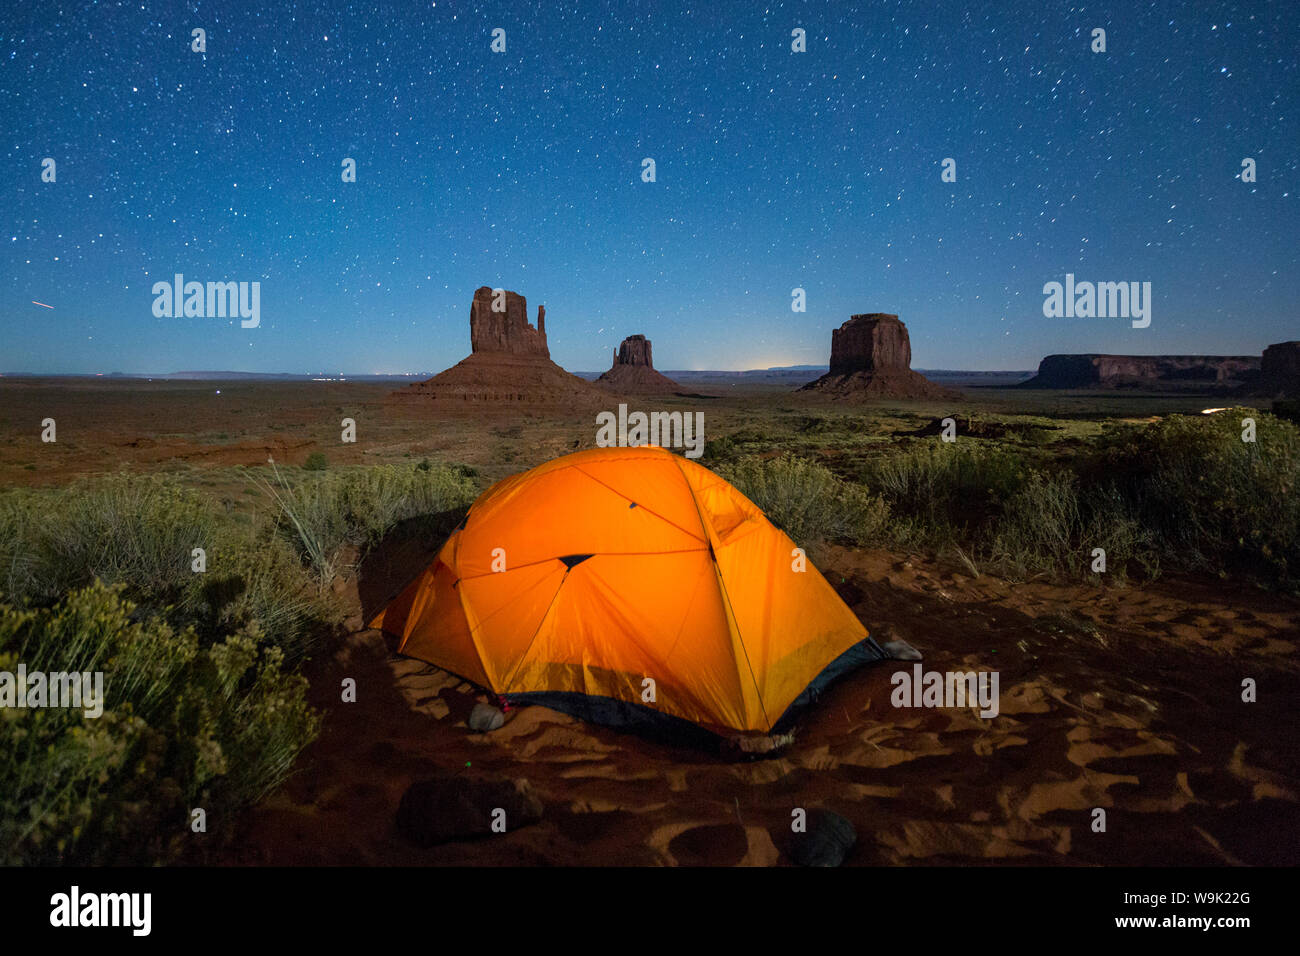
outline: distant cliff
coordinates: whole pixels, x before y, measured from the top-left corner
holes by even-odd
[[[1257,356],[1155,355],[1057,354],[1047,356],[1041,361],[1036,375],[1019,387],[1061,389],[1109,388],[1152,388],[1163,389],[1232,388],[1257,380],[1262,360]]]
[[[1273,397],[1300,397],[1300,340],[1269,345],[1263,352],[1260,379],[1257,394]]]

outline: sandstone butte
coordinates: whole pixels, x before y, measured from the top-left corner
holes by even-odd
[[[551,360],[546,336],[545,307],[539,305],[536,327],[529,323],[525,296],[484,286],[475,290],[470,311],[471,354],[456,365],[423,382],[415,383],[392,394],[395,399],[433,401],[445,404],[472,403],[520,403],[542,405],[598,404],[608,396],[576,375],[571,374]]]
[[[910,368],[911,357],[910,338],[906,327],[894,313],[856,314],[832,332],[832,346],[829,372],[818,379],[802,387],[801,391],[810,391],[843,400],[883,398],[907,398],[950,400],[962,398],[960,394],[932,382]]]
[[[597,378],[597,384],[613,391],[623,393],[657,393],[668,394],[681,392],[681,388],[677,383],[655,370],[653,366],[651,341],[641,334],[634,334],[624,339],[614,354],[612,367]]]

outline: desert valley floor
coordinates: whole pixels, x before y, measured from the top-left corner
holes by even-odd
[[[386,638],[363,623],[431,559],[440,541],[405,541],[355,558],[356,567],[334,588],[343,625],[305,665],[324,727],[283,788],[241,816],[234,831],[191,854],[191,861],[242,864],[771,864],[783,862],[792,807],[828,807],[852,820],[859,837],[848,864],[1293,864],[1300,861],[1300,704],[1294,691],[1299,668],[1300,600],[1243,582],[1169,574],[1149,583],[1107,586],[1004,580],[948,556],[831,546],[818,556],[818,566],[877,639],[906,639],[924,654],[926,668],[1001,672],[1001,715],[989,721],[968,710],[901,710],[890,706],[892,663],[867,667],[837,682],[798,725],[794,745],[779,758],[735,763],[596,727],[541,707],[522,708],[497,732],[475,735],[465,727],[475,688],[427,664],[393,655]],[[0,378],[0,487],[53,486],[116,470],[172,473],[236,510],[266,509],[266,499],[240,475],[240,466],[299,465],[321,451],[331,467],[428,459],[471,465],[486,484],[595,442],[593,418],[585,410],[433,407],[387,400],[392,383],[276,383]],[[797,396],[787,386],[700,386],[712,398],[656,398],[654,407],[704,409],[709,438],[849,416],[868,441],[888,442],[950,414],[1042,421],[1087,432],[1110,421],[1196,411],[1207,403],[1196,397],[969,390],[963,403],[883,402],[847,407]],[[546,810],[540,823],[497,837],[417,849],[398,834],[393,817],[405,788],[430,772],[462,769],[527,780]],[[814,427],[801,447],[837,472],[851,472],[860,446],[819,440]],[[337,688],[344,675],[358,680],[358,703],[339,704]],[[1238,702],[1242,677],[1256,679],[1260,702]],[[356,421],[357,443],[339,444],[340,420]],[[1107,808],[1106,833],[1089,828],[1093,807]],[[41,421],[56,419],[58,442],[40,442]]]

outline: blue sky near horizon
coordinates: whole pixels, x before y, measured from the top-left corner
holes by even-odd
[[[646,333],[660,368],[734,369],[827,362],[831,331],[855,312],[897,312],[909,328],[917,368],[1029,369],[1050,352],[1257,354],[1268,343],[1300,338],[1300,214],[1297,209],[1300,4],[1263,2],[1056,3],[1012,0],[969,11],[965,2],[471,4],[441,0],[406,4],[111,3],[6,5],[0,26],[0,372],[166,372],[183,369],[365,373],[439,371],[468,354],[470,296],[478,285],[504,286],[546,306],[552,358],[571,370],[601,370],[625,334]],[[1126,319],[1045,319],[1042,286],[1072,273],[1081,280],[1152,282],[1152,325],[1135,330]],[[261,327],[215,318],[155,318],[151,286],[179,272],[198,281],[260,281]],[[190,52],[191,28],[207,30],[207,53]],[[807,290],[807,313],[791,312],[791,288]],[[1106,29],[1107,53],[1090,52],[1092,28]],[[357,183],[340,181],[343,157],[357,160]],[[1245,156],[1257,160],[1257,183],[1238,178]],[[793,28],[807,30],[807,53],[790,51]],[[943,158],[957,160],[957,183],[940,181]],[[506,29],[506,53],[489,52],[494,27]],[[656,160],[657,183],[640,181],[642,158]],[[42,158],[57,160],[57,182],[41,182]]]

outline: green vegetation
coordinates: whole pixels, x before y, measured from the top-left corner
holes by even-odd
[[[169,477],[116,475],[52,490],[16,490],[0,495],[0,598],[22,607],[48,606],[72,591],[98,581],[123,587],[127,598],[181,627],[191,624],[205,637],[257,623],[292,661],[302,657],[325,624],[327,611],[305,588],[302,567],[292,548],[274,533],[274,526],[252,527],[219,514],[211,499]],[[205,573],[195,573],[196,549],[202,549]]]
[[[103,672],[106,701],[102,717],[64,708],[0,709],[0,864],[164,862],[180,851],[192,808],[202,807],[211,824],[277,788],[317,731],[320,719],[306,703],[306,681],[296,669],[340,617],[328,585],[347,569],[345,551],[363,552],[400,527],[413,533],[446,534],[479,490],[471,469],[428,462],[389,466],[243,475],[257,495],[251,515],[167,476],[113,475],[56,489],[10,490],[0,495],[0,671]]]
[[[399,535],[446,536],[488,479],[472,469],[423,459],[375,466],[326,466],[323,457],[300,468],[212,469],[150,477],[115,475],[56,488],[0,492],[0,671],[104,671],[107,698],[103,717],[90,718],[70,709],[0,710],[0,863],[151,862],[170,860],[183,844],[192,808],[203,807],[211,820],[234,813],[278,786],[319,728],[298,668],[342,616],[333,587],[369,551]],[[942,442],[933,417],[895,408],[878,412],[781,409],[764,417],[739,417],[707,445],[703,463],[731,481],[811,555],[828,543],[948,554],[972,570],[1018,579],[1093,580],[1094,549],[1106,551],[1106,582],[1178,570],[1234,576],[1290,591],[1300,590],[1300,429],[1290,420],[1252,409],[1131,421],[992,414],[960,418],[956,443]],[[1244,417],[1256,422],[1255,442],[1241,441]],[[1044,620],[1043,628],[1078,630],[1079,622]],[[489,475],[500,473],[505,459],[478,462]]]
[[[1094,480],[1110,482],[1137,522],[1150,531],[1171,566],[1226,575],[1232,572],[1293,588],[1300,579],[1300,428],[1290,422],[1250,409],[1232,409],[1207,417],[1171,416],[1147,427],[1126,429],[1092,455],[1080,471]],[[1255,441],[1242,441],[1242,420],[1248,416],[1256,422]]]
[[[20,660],[31,671],[104,672],[104,710],[97,718],[72,708],[0,709],[0,747],[7,757],[0,765],[0,863],[11,865],[146,863],[170,858],[179,850],[194,807],[206,811],[209,828],[280,785],[297,755],[317,735],[318,718],[305,703],[305,679],[282,670],[283,654],[252,628],[206,645],[192,629],[176,630],[160,618],[134,619],[134,608],[119,592],[98,583],[73,592],[52,608],[23,611],[0,604],[0,670],[13,672]]]
[[[1064,436],[1032,423],[981,430],[998,438],[961,437],[952,444],[916,428],[888,447],[859,458],[853,479],[840,478],[846,458],[844,444],[796,458],[788,450],[810,426],[774,433],[762,444],[753,429],[709,443],[714,464],[804,548],[824,542],[929,550],[957,554],[965,563],[1017,579],[1040,575],[1066,579],[1093,577],[1093,549],[1104,549],[1108,579],[1122,581],[1131,574],[1149,578],[1166,569],[1243,575],[1266,585],[1296,590],[1300,575],[1300,429],[1286,421],[1252,409],[1233,409],[1210,416],[1169,416],[1151,423],[1119,425],[1104,432],[1091,424],[1092,439],[1080,441],[1080,427],[1063,428]],[[1256,441],[1242,441],[1242,419],[1256,420]],[[840,434],[817,423],[811,428],[824,436]]]
[[[322,590],[342,570],[344,553],[349,547],[362,549],[375,545],[384,535],[401,523],[418,518],[429,535],[446,534],[461,518],[479,489],[468,469],[440,465],[429,467],[427,460],[416,466],[384,465],[334,472],[291,484],[277,468],[273,480],[255,479],[278,504],[283,521],[278,526],[314,569]]]
[[[52,602],[68,591],[99,578],[110,584],[129,583],[142,598],[156,598],[159,604],[184,602],[196,576],[190,570],[192,548],[211,545],[216,527],[214,512],[206,498],[165,478],[142,478],[120,475],[91,482],[83,481],[58,491],[10,491],[0,498],[0,591],[11,601],[26,604]]]

